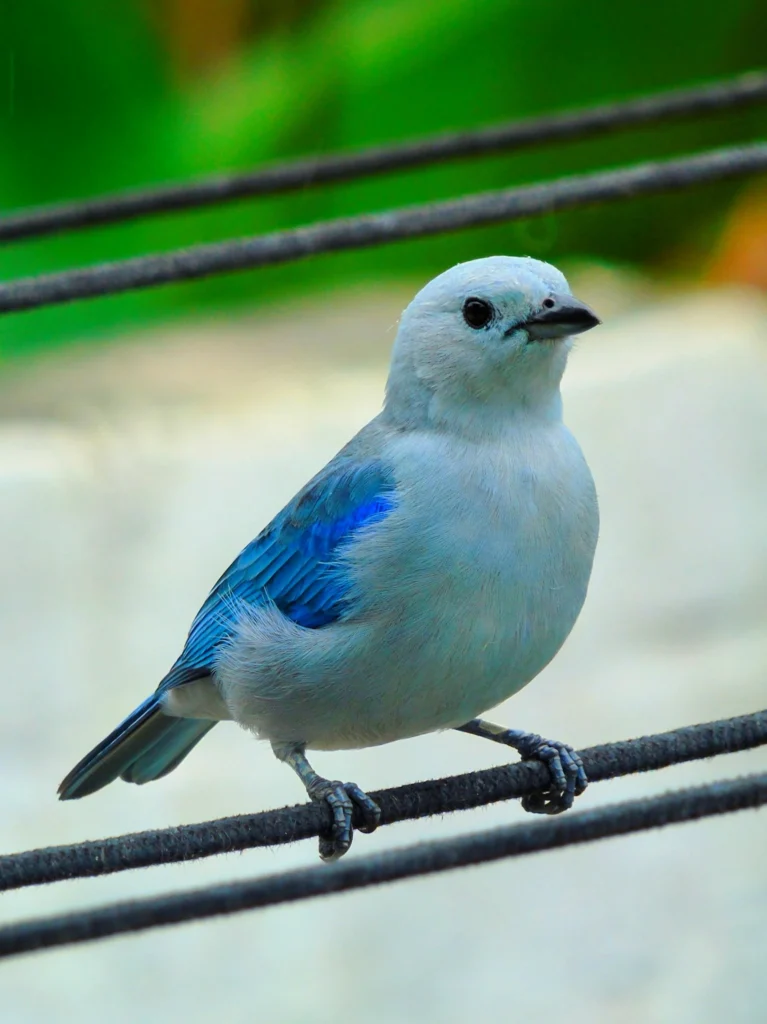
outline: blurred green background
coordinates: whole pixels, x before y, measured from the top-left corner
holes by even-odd
[[[668,0],[662,5],[566,0],[418,0],[67,0],[3,0],[0,33],[0,211],[257,164],[298,154],[325,152],[491,122],[694,83],[757,67],[764,59],[763,0],[735,0],[711,6]],[[743,185],[730,185],[605,207],[275,268],[3,318],[0,324],[0,358],[7,359],[83,337],[102,338],[142,322],[230,306],[281,301],[290,292],[327,289],[352,280],[433,274],[451,263],[502,250],[562,261],[584,258],[700,272]],[[5,279],[489,188],[755,137],[766,121],[763,107],[695,122],[682,122],[591,141],[332,187],[2,247],[0,277]]]

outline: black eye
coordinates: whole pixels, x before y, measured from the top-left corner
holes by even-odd
[[[493,306],[485,300],[474,297],[469,297],[464,303],[462,311],[465,322],[474,329],[480,329],[486,326],[492,320],[494,313]]]
[[[544,300],[542,304],[544,308],[550,309],[555,307],[556,303],[554,299],[549,297]]]

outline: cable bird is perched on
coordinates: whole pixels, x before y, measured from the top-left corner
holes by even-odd
[[[568,808],[587,784],[583,768],[570,746],[521,731],[503,729],[475,717],[517,692],[548,664],[568,636],[584,603],[598,535],[598,506],[592,477],[578,445],[562,421],[560,383],[574,336],[600,323],[593,311],[573,297],[563,275],[552,266],[532,259],[498,256],[457,265],[427,284],[404,311],[393,351],[384,407],[240,554],[216,584],[194,621],[182,654],[155,692],[68,774],[59,789],[62,800],[86,796],[118,778],[142,784],[171,772],[217,721],[232,719],[271,742],[275,755],[295,769],[311,798],[328,803],[333,821],[319,843],[323,859],[337,858],[351,846],[354,803],[368,832],[378,825],[379,808],[357,785],[321,779],[306,760],[306,748],[330,750],[371,746],[450,727],[495,740],[549,764],[550,788],[525,800],[527,810],[554,814]]]

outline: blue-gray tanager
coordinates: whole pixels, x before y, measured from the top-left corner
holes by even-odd
[[[233,720],[271,743],[275,755],[296,770],[311,798],[330,805],[329,823],[319,845],[323,859],[338,857],[351,846],[354,803],[368,832],[378,825],[379,808],[358,786],[323,780],[310,767],[305,751],[365,747],[452,727],[504,743],[549,765],[550,787],[524,802],[528,810],[552,813],[568,808],[587,783],[582,764],[568,745],[482,721],[476,717],[514,694],[546,666],[566,640],[584,603],[598,535],[598,506],[592,477],[577,442],[563,423],[560,384],[574,335],[600,323],[593,311],[573,297],[560,271],[534,259],[497,256],[457,265],[427,284],[402,313],[382,409],[243,551],[220,578],[195,619],[180,657],[151,696],[75,767],[60,785],[62,800],[88,795],[117,778],[141,784],[171,772],[218,720]]]

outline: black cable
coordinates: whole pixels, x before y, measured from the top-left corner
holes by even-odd
[[[767,803],[767,772],[580,812],[538,822],[508,826],[352,859],[329,866],[306,868],[241,882],[220,884],[170,895],[121,902],[99,908],[62,914],[0,927],[0,958],[41,949],[84,942],[101,938],[311,898],[557,848],[761,806]]]
[[[428,165],[434,162],[475,157],[559,141],[584,138],[675,118],[720,112],[767,101],[767,72],[751,72],[731,79],[600,106],[517,121],[471,131],[446,133],[406,143],[374,147],[350,153],[300,159],[245,172],[220,174],[183,183],[133,190],[88,200],[67,202],[30,209],[0,219],[0,242],[33,238],[61,231],[107,224],[145,216],[208,206],[243,198],[274,194]]]
[[[316,836],[326,821],[326,809],[313,803],[287,808],[100,840],[0,856],[0,891],[75,878],[92,877],[137,868],[201,858],[227,852],[287,843]],[[590,780],[596,782],[638,772],[650,771],[702,758],[750,749],[767,743],[767,710],[751,714],[687,727],[660,734],[588,748],[580,753]],[[437,780],[426,781],[371,793],[381,808],[383,825],[462,810],[525,796],[546,786],[548,770],[538,762],[517,763]]]
[[[288,262],[324,253],[361,248],[543,214],[581,206],[680,189],[711,182],[747,176],[767,171],[767,143],[757,143],[740,147],[716,150],[663,162],[641,164],[615,170],[572,176],[546,183],[472,195],[458,199],[396,209],[384,213],[326,221],[311,226],[264,235],[199,246],[43,276],[15,280],[0,286],[0,313],[26,310],[82,299],[207,277],[216,274]]]

